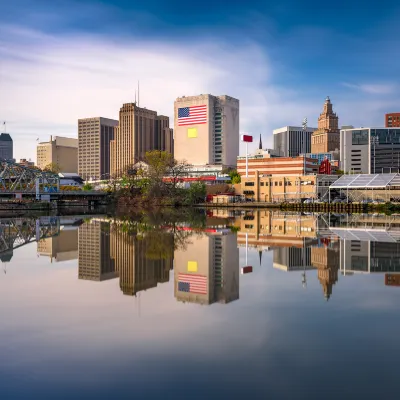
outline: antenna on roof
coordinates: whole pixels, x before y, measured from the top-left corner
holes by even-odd
[[[138,107],[139,105],[139,80],[138,82]]]
[[[134,102],[136,106],[136,88],[135,90],[135,99]]]

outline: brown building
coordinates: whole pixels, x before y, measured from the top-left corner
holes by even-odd
[[[51,136],[49,142],[42,142],[37,145],[37,166],[41,169],[52,163],[58,165],[62,173],[63,172],[78,173],[78,139],[56,136],[55,137]]]
[[[313,132],[311,139],[311,153],[326,153],[340,148],[340,134],[338,116],[333,111],[332,104],[328,96],[325,101],[323,110],[318,120],[318,127],[317,131]]]
[[[279,175],[273,176],[260,174],[256,169],[255,174],[247,178],[242,175],[240,189],[235,190],[237,194],[241,194],[258,202],[273,202],[296,201],[306,198],[321,199],[326,197],[329,190],[329,185],[338,179],[338,175],[318,175],[314,174],[306,175]]]
[[[20,159],[18,163],[21,166],[29,168],[34,167],[35,165],[33,161],[25,159]]]
[[[270,175],[302,175],[316,173],[318,172],[318,160],[301,156],[295,157],[274,157],[270,152],[259,150],[254,154],[248,157],[248,173],[249,177],[254,176],[257,170],[259,174]],[[237,172],[243,177],[246,173],[246,157],[241,156],[237,158]]]
[[[110,144],[110,166],[111,174],[115,175],[120,173],[130,166],[144,159],[145,153],[152,150],[160,150],[169,152],[173,154],[173,130],[169,128],[169,118],[163,115],[158,116],[156,111],[138,107],[135,103],[126,103],[121,107],[119,115],[119,124],[115,128],[114,138]]]
[[[108,178],[110,173],[110,141],[114,139],[114,129],[118,124],[119,121],[100,117],[93,118],[78,119],[78,174],[85,180],[91,179],[95,180]]]
[[[389,114],[385,114],[385,127],[400,127],[400,113],[387,113]]]
[[[333,242],[326,246],[318,247],[311,247],[311,262],[312,266],[318,269],[318,278],[324,292],[324,297],[328,300],[332,294],[332,288],[334,284],[338,281],[338,272],[340,267],[340,263],[339,242]]]

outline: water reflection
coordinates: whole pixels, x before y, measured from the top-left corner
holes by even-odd
[[[139,292],[155,288],[159,285],[170,281],[173,272],[174,297],[178,302],[208,305],[218,302],[226,304],[239,299],[239,271],[257,273],[257,268],[261,266],[263,252],[273,252],[272,268],[287,272],[301,272],[300,282],[306,289],[308,282],[307,276],[310,270],[316,270],[325,300],[330,299],[340,279],[360,274],[377,273],[386,274],[383,281],[386,286],[400,286],[400,220],[397,216],[369,215],[352,216],[291,213],[272,211],[254,211],[234,212],[227,210],[208,210],[196,212],[193,216],[170,214],[137,215],[129,218],[110,218],[102,216],[87,219],[80,216],[3,219],[0,224],[0,256],[5,272],[15,250],[33,241],[37,240],[37,255],[56,263],[78,259],[78,279],[99,282],[118,278],[121,292],[125,295],[136,296]],[[248,254],[258,252],[258,265],[248,265]],[[240,265],[239,248],[244,248],[245,258],[244,265]]]

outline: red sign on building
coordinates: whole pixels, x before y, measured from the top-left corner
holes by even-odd
[[[332,172],[332,167],[330,162],[326,157],[326,159],[322,161],[319,167],[319,174],[325,174],[330,175]]]

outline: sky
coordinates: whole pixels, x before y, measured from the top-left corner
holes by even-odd
[[[272,147],[272,130],[287,125],[299,126],[305,116],[309,126],[315,126],[326,96],[330,96],[341,125],[368,126],[384,126],[384,113],[400,111],[399,55],[400,41],[399,29],[400,5],[398,1],[384,0],[378,3],[367,1],[347,1],[323,2],[310,0],[250,1],[215,1],[203,0],[202,4],[178,0],[158,1],[154,0],[138,1],[15,0],[11,3],[0,0],[3,17],[0,27],[0,121],[7,121],[0,128],[11,134],[14,141],[14,157],[36,159],[36,142],[49,140],[50,135],[77,137],[77,118],[100,116],[117,119],[119,110],[123,103],[134,101],[136,84],[140,80],[140,105],[170,117],[173,127],[173,104],[176,97],[210,93],[215,95],[226,94],[240,99],[240,132],[262,137],[264,147]]]

